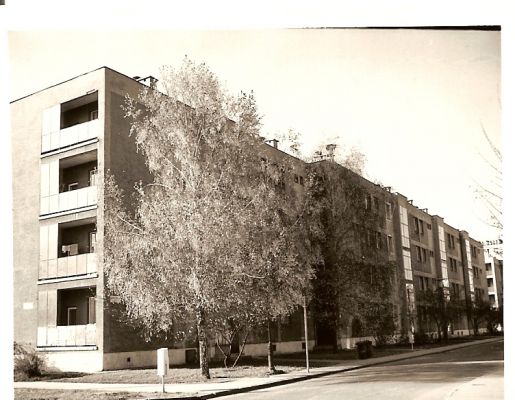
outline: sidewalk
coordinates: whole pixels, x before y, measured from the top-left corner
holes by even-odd
[[[181,398],[206,399],[244,392],[297,382],[305,380],[328,375],[411,358],[419,357],[430,354],[440,353],[456,349],[503,340],[503,338],[492,338],[447,346],[382,357],[360,360],[345,360],[337,365],[312,369],[308,375],[305,371],[298,371],[286,374],[259,378],[250,378],[228,379],[212,383],[172,384],[165,384],[165,391],[171,395],[168,399]],[[74,390],[97,390],[113,392],[134,392],[149,393],[148,398],[152,398],[151,393],[162,393],[162,386],[158,384],[110,384],[42,381],[36,382],[14,382],[14,388]]]

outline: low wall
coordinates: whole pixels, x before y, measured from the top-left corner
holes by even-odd
[[[55,369],[62,371],[75,372],[84,372],[89,373],[101,371],[103,367],[103,357],[101,352],[97,350],[83,350],[79,351],[75,350],[71,351],[67,350],[54,350],[50,351],[41,351],[40,353],[45,356],[48,368]]]
[[[157,350],[147,350],[145,351],[119,352],[117,353],[105,353],[103,359],[104,363],[103,368],[105,370],[110,370],[134,368],[142,368],[146,367],[153,368],[157,368]],[[191,349],[168,349],[169,359],[170,365],[182,365],[186,363],[186,351]]]
[[[290,341],[286,342],[274,342],[276,349],[274,354],[282,354],[304,352],[303,345],[304,341]],[[256,344],[247,344],[244,350],[243,355],[250,356],[266,356],[268,353],[268,343],[258,343]],[[315,340],[309,340],[308,343],[309,349],[312,350],[315,345]]]

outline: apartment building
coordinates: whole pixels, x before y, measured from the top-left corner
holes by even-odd
[[[503,307],[503,260],[494,257],[487,254],[485,257],[485,266],[488,290],[488,299],[490,304],[493,308],[498,309]]]
[[[195,342],[175,342],[155,339],[148,342],[120,317],[116,297],[107,298],[102,264],[103,254],[104,211],[102,181],[107,170],[114,174],[120,187],[129,193],[135,182],[150,179],[143,160],[129,134],[129,125],[122,108],[125,96],[135,97],[143,87],[155,84],[154,78],[131,78],[105,67],[98,69],[13,101],[11,107],[13,158],[14,318],[14,337],[16,341],[31,344],[46,355],[50,363],[63,370],[93,371],[155,365],[155,348],[169,347],[171,364],[182,364],[195,358]],[[417,207],[408,198],[347,171],[348,179],[355,179],[364,189],[363,207],[375,215],[378,224],[365,227],[355,244],[366,259],[370,249],[398,266],[392,279],[397,290],[391,300],[399,325],[399,334],[406,334],[410,329],[429,331],[433,329],[416,297],[417,290],[440,286],[472,301],[478,297],[488,300],[487,273],[481,244],[469,237],[468,233],[447,225],[442,218]],[[309,348],[335,342],[339,348],[351,348],[360,337],[353,332],[353,316],[343,316],[344,326],[337,330],[328,328],[311,312],[309,322]],[[266,162],[279,163],[287,157],[294,167],[285,184],[295,202],[302,199],[307,168],[312,166],[277,149],[277,141],[270,141],[261,150]],[[274,325],[274,339],[277,353],[302,351],[304,344],[303,319],[300,311]],[[250,338],[245,350],[246,355],[266,355],[265,338],[257,331]],[[465,317],[451,326],[451,333],[467,335],[472,328]],[[209,354],[217,356],[214,346]],[[329,158],[319,163],[333,163]]]

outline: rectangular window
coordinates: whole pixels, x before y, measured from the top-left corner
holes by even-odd
[[[67,307],[67,324],[68,326],[73,325],[77,325],[77,307]]]
[[[98,119],[98,110],[95,110],[90,112],[90,120],[93,120]]]
[[[393,253],[393,239],[391,235],[388,235],[387,238],[387,244],[389,253]]]
[[[382,249],[383,245],[382,240],[383,242],[382,235],[380,232],[376,232],[376,248],[378,249]]]
[[[371,195],[367,193],[365,196],[365,209],[367,210],[371,210],[372,206],[372,200]]]
[[[299,181],[300,185],[304,186],[304,178],[303,176],[299,176]]]
[[[89,297],[88,300],[88,324],[92,324],[96,323],[96,301],[95,297]]]
[[[379,202],[377,197],[373,196],[372,198],[373,204],[373,209],[375,213],[379,213]]]
[[[94,253],[95,252],[96,244],[96,232],[90,232],[89,235],[89,243],[90,253]]]
[[[390,202],[386,202],[386,219],[391,220],[392,220],[392,204]]]
[[[96,168],[89,171],[89,185],[91,186],[95,186],[97,183],[97,170]]]

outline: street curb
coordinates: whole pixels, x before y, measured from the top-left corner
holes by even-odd
[[[344,367],[340,369],[310,374],[308,375],[251,386],[239,388],[222,390],[218,392],[203,395],[199,395],[180,397],[145,397],[140,400],[204,400],[237,394],[299,382],[315,378],[323,377],[334,374],[362,369],[370,367],[409,359],[421,357],[432,354],[437,354],[455,350],[471,346],[477,344],[482,344],[491,343],[504,340],[504,337],[478,340],[467,343],[463,343],[431,349],[416,351],[420,354],[409,354],[401,355],[401,357],[390,360],[386,360],[368,363],[361,365],[350,367]]]

